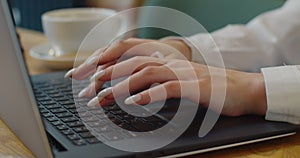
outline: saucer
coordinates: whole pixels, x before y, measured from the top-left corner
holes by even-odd
[[[49,44],[44,44],[36,46],[32,48],[31,48],[29,52],[30,56],[38,60],[43,62],[44,65],[50,68],[57,69],[68,69],[73,67],[75,63],[75,58],[76,60],[76,65],[77,65],[84,62],[91,54],[92,53],[72,53],[64,55],[58,56],[51,55],[51,54],[55,54],[53,49],[52,48]]]

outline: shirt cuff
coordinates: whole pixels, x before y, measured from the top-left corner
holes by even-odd
[[[295,66],[280,66],[282,67],[261,68],[262,72],[264,76],[266,90],[267,102],[267,110],[265,120],[288,122],[295,124],[300,124],[300,99],[299,95],[300,89],[300,73],[299,69]]]

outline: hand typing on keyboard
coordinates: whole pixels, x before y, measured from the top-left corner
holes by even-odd
[[[92,75],[90,85],[78,94],[82,97],[91,97],[92,93],[101,88],[104,82],[124,77],[128,78],[110,87],[99,92],[88,104],[88,106],[103,106],[111,103],[118,98],[124,98],[124,104],[134,104],[143,105],[162,100],[173,98],[187,98],[202,105],[225,115],[236,116],[247,114],[255,114],[264,115],[266,111],[266,102],[264,82],[263,77],[261,73],[249,73],[212,67],[176,58],[171,58],[151,57],[150,52],[153,54],[153,48],[149,49],[148,56],[144,54],[139,54],[128,46],[125,41],[97,52],[84,63],[66,74],[67,77],[71,77],[78,80],[85,79]],[[226,92],[225,101],[223,108],[216,104],[210,104],[212,93],[212,87],[215,88],[214,93]],[[131,96],[127,91],[137,94]],[[136,43],[139,44],[144,43],[137,40]],[[134,53],[139,56],[132,57]],[[219,101],[213,99],[213,103]],[[100,52],[105,51],[101,55]],[[214,82],[212,85],[212,79]],[[164,52],[159,53],[164,54]]]

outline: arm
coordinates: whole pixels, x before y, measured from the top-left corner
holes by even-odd
[[[290,0],[281,8],[261,15],[254,19],[246,25],[230,25],[213,33],[212,36],[216,43],[216,46],[212,43],[206,42],[210,35],[206,34],[198,34],[189,38],[196,46],[186,43],[192,49],[192,60],[202,64],[204,62],[200,54],[196,49],[206,47],[208,51],[203,53],[215,53],[214,50],[218,47],[223,57],[226,67],[246,71],[258,71],[263,67],[273,66],[287,64],[299,65],[300,61],[300,46],[298,41],[300,41],[300,21],[298,20],[300,16],[300,1],[294,0]],[[296,124],[300,124],[300,101],[299,97],[300,91],[300,66],[284,66],[280,67],[263,68],[262,71],[265,83],[257,92],[262,92],[262,87],[265,88],[265,94],[258,95],[267,98],[267,104],[266,119],[268,120],[289,122]]]

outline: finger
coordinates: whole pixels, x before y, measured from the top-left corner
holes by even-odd
[[[100,92],[97,96],[101,98],[106,98],[110,99],[117,98],[130,95],[132,93],[134,93],[150,87],[158,83],[162,83],[170,80],[174,80],[176,79],[176,75],[166,67],[160,66],[150,66],[152,67],[147,67],[144,69],[134,74],[123,81],[120,82],[114,86],[108,91],[104,90]]]
[[[111,99],[118,98],[130,95],[130,93],[145,89],[149,87],[153,84],[160,83],[170,80],[174,80],[176,77],[167,67],[159,66],[150,66],[152,67],[147,67],[144,69],[134,74],[123,81],[122,81],[118,83],[112,87],[110,87],[99,92],[95,98],[90,102],[89,101],[89,106],[95,106],[97,105],[93,105],[104,99]]]
[[[149,56],[151,57],[155,57],[161,59],[165,58],[164,57],[164,55],[158,51],[155,52]]]
[[[80,65],[76,68],[71,69],[71,70],[66,73],[65,78],[71,78],[71,77],[73,78],[79,76],[78,79],[81,78],[83,78],[87,76],[91,73],[93,73],[93,71],[95,68],[96,67],[88,64],[89,63],[94,60],[98,60],[96,59],[98,58],[100,53],[104,51],[107,48],[101,48],[96,51],[90,56],[85,60],[85,62]]]
[[[84,65],[80,65],[79,67],[72,70],[71,70],[72,75],[71,75],[73,79],[80,80],[84,80],[91,76],[98,71],[102,70],[116,63],[116,61],[112,61],[112,62],[107,63],[103,65],[98,66],[94,66],[90,67]]]
[[[128,60],[118,63],[107,68],[94,74],[91,78],[91,80],[107,81],[130,75],[137,72],[146,67],[151,66],[160,66],[166,63],[166,61],[160,59],[148,57],[135,57]]]
[[[147,42],[153,41],[154,40],[143,39],[139,39],[131,38],[129,39],[117,42],[114,44],[113,44],[107,49],[102,53],[99,59],[98,64],[103,64],[113,60],[117,60],[119,58],[128,50],[134,46],[137,45]]]
[[[165,100],[171,98],[175,98],[180,97],[180,86],[179,81],[172,81],[161,84],[143,91],[143,92],[136,94],[125,99],[124,103],[128,105],[131,104],[144,105],[155,102]]]
[[[93,82],[91,83],[85,88],[78,93],[78,97],[87,97],[87,98],[96,96],[98,91],[101,89],[104,83],[105,82]]]
[[[99,102],[99,106],[106,106],[110,105],[115,104],[115,100],[113,99],[104,99]]]
[[[150,88],[139,93],[129,97],[125,99],[124,103],[128,105],[131,104],[144,105],[149,104],[160,101],[164,101],[171,98],[186,98],[198,103],[199,103],[200,94],[200,90],[197,85],[197,82],[193,81],[170,81]]]
[[[101,99],[100,101],[100,99],[96,97],[92,99],[87,103],[88,108],[89,107],[93,107],[104,106],[111,105],[115,103],[115,100],[107,99]]]

